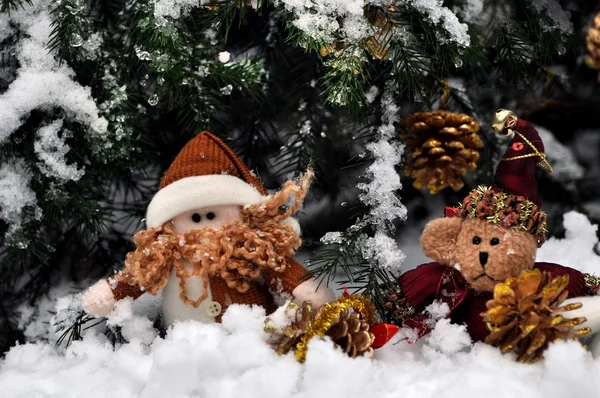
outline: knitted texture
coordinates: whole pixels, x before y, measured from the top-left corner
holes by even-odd
[[[267,191],[258,179],[224,142],[211,133],[205,131],[200,133],[193,139],[187,143],[175,159],[163,177],[159,186],[159,190],[174,182],[187,177],[197,176],[226,174],[238,177],[254,187],[263,195],[267,195]]]
[[[286,263],[285,272],[282,273],[269,270],[266,270],[263,275],[265,283],[253,282],[245,293],[241,293],[234,289],[229,288],[224,280],[219,277],[210,277],[209,280],[211,288],[212,300],[219,303],[222,308],[221,315],[216,317],[216,321],[220,323],[222,315],[231,304],[237,304],[258,305],[264,308],[267,315],[272,313],[278,308],[272,294],[279,294],[287,298],[291,298],[293,290],[303,282],[303,277],[307,275],[307,270],[292,258],[287,258]],[[137,285],[131,285],[125,281],[120,281],[112,288],[114,296],[117,301],[127,297],[132,297],[134,300],[146,292]]]

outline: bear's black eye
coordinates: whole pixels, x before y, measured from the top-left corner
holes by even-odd
[[[473,239],[473,244],[478,245],[481,243],[481,238],[477,236],[476,235]]]
[[[500,241],[498,238],[492,238],[490,242],[490,243],[492,246],[497,245],[501,242]]]
[[[206,214],[206,218],[209,220],[213,220],[216,216],[214,212],[209,212]]]
[[[197,213],[194,213],[192,216],[192,221],[196,223],[199,223],[201,220],[201,215]]]

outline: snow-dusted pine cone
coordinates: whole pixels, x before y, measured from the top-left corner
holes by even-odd
[[[592,24],[588,31],[586,41],[586,45],[588,53],[585,57],[585,61],[587,66],[593,69],[600,70],[600,11],[595,16]]]
[[[376,337],[369,330],[374,321],[374,306],[367,298],[354,295],[347,297],[341,297],[331,303],[325,304],[315,311],[309,301],[299,306],[292,304],[296,309],[292,322],[283,328],[277,329],[269,325],[270,321],[267,317],[265,330],[271,334],[269,344],[280,354],[284,354],[292,350],[295,351],[296,357],[300,362],[304,362],[308,342],[311,338],[329,336],[335,345],[350,356],[354,357],[366,355],[373,357],[373,343]]]
[[[569,283],[569,275],[564,275],[551,280],[550,274],[536,269],[524,271],[518,278],[510,278],[503,283],[497,284],[494,290],[494,298],[486,303],[488,311],[481,314],[491,332],[484,342],[500,348],[503,353],[515,350],[518,354],[518,361],[523,362],[533,362],[541,358],[549,343],[559,339],[575,339],[590,332],[586,327],[575,331],[574,327],[584,322],[585,318],[566,319],[555,313],[580,308],[581,304],[575,303],[561,307],[561,303],[565,300],[568,294],[566,288]]]
[[[484,145],[478,134],[479,124],[469,115],[439,110],[427,112],[418,112],[402,120],[406,129],[399,134],[410,151],[405,170],[405,174],[415,179],[413,186],[417,188],[427,187],[433,195],[448,186],[457,191],[465,185],[462,178],[467,172],[476,169],[479,156],[479,149]]]
[[[334,344],[340,348],[351,357],[362,356],[366,354],[370,357],[374,356],[372,345],[375,337],[370,331],[370,325],[363,319],[361,319],[359,314],[349,309],[344,309],[340,315],[333,320],[325,335],[330,337]],[[325,307],[321,307],[315,315],[315,320],[322,316]]]

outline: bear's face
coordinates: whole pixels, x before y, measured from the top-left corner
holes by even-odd
[[[534,236],[526,232],[502,228],[481,219],[464,219],[456,217],[433,220],[426,227],[421,238],[422,247],[425,254],[442,264],[454,267],[461,273],[474,290],[482,292],[493,291],[495,285],[509,278],[518,276],[523,270],[532,268],[535,261],[537,246]]]
[[[533,268],[537,246],[534,237],[525,231],[517,231],[503,228],[481,219],[468,219],[463,221],[456,243],[457,253],[454,264],[448,264],[459,270],[475,291],[493,291],[495,285],[511,277],[517,277],[523,270]]]

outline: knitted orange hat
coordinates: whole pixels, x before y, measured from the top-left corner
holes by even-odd
[[[202,132],[185,145],[163,177],[158,191],[151,201],[147,209],[146,220],[147,228],[158,227],[180,214],[193,209],[219,205],[244,205],[258,203],[267,199],[267,192],[258,179],[224,142],[209,132]]]

